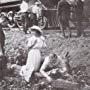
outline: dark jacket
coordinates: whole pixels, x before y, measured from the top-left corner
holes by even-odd
[[[76,19],[78,23],[81,23],[83,19],[83,10],[84,2],[81,1],[83,0],[78,0],[77,3],[76,7],[75,7]],[[81,26],[81,25],[82,24],[78,25]]]
[[[63,12],[69,13],[70,11],[70,4],[67,2],[63,0],[60,0],[58,3],[58,7],[57,5],[58,10],[58,14],[61,14]]]
[[[59,19],[60,24],[61,22],[62,27],[69,27],[69,23],[70,15],[70,9],[71,5],[65,0],[62,0],[58,2],[58,7],[57,5],[58,10],[57,15]]]
[[[5,35],[2,29],[2,25],[0,23],[0,39],[1,45],[4,45],[5,39]]]
[[[78,0],[77,2],[76,9],[76,14],[80,16],[83,14],[83,10],[84,2],[83,4],[82,0]]]

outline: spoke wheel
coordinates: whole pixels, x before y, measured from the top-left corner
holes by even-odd
[[[41,17],[38,21],[38,26],[42,29],[46,28],[47,24],[47,18],[45,17]]]

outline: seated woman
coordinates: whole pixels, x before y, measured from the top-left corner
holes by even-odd
[[[57,73],[58,70],[59,74],[57,75],[62,76],[68,76],[69,74],[68,73],[68,69],[66,63],[66,59],[61,58],[61,57],[56,54],[48,54],[50,55],[46,57],[40,69],[40,73],[49,81],[52,81],[52,77],[50,76],[51,72],[53,74]],[[49,71],[49,72],[48,73],[48,71]]]
[[[44,37],[42,36],[42,32],[40,28],[37,26],[32,26],[31,29],[32,38],[31,36],[28,40],[27,48],[28,47],[29,52],[28,53],[28,57],[26,63],[26,65],[19,67],[21,66],[15,65],[15,64],[10,67],[13,68],[18,69],[21,71],[19,72],[22,77],[24,77],[25,81],[28,82],[29,82],[31,76],[34,71],[38,71],[39,67],[40,67],[41,59],[41,48],[46,46]]]

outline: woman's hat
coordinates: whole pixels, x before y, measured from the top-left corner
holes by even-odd
[[[0,15],[6,16],[7,15],[3,12],[2,11]]]
[[[43,33],[40,27],[35,25],[31,27],[31,31],[34,30],[35,30],[41,33],[42,34]]]
[[[40,5],[42,3],[38,2],[35,2],[35,5]]]
[[[12,14],[13,12],[14,11],[9,11],[8,14]]]

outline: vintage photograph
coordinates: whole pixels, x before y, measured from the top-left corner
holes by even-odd
[[[0,0],[0,90],[90,90],[90,0]]]

